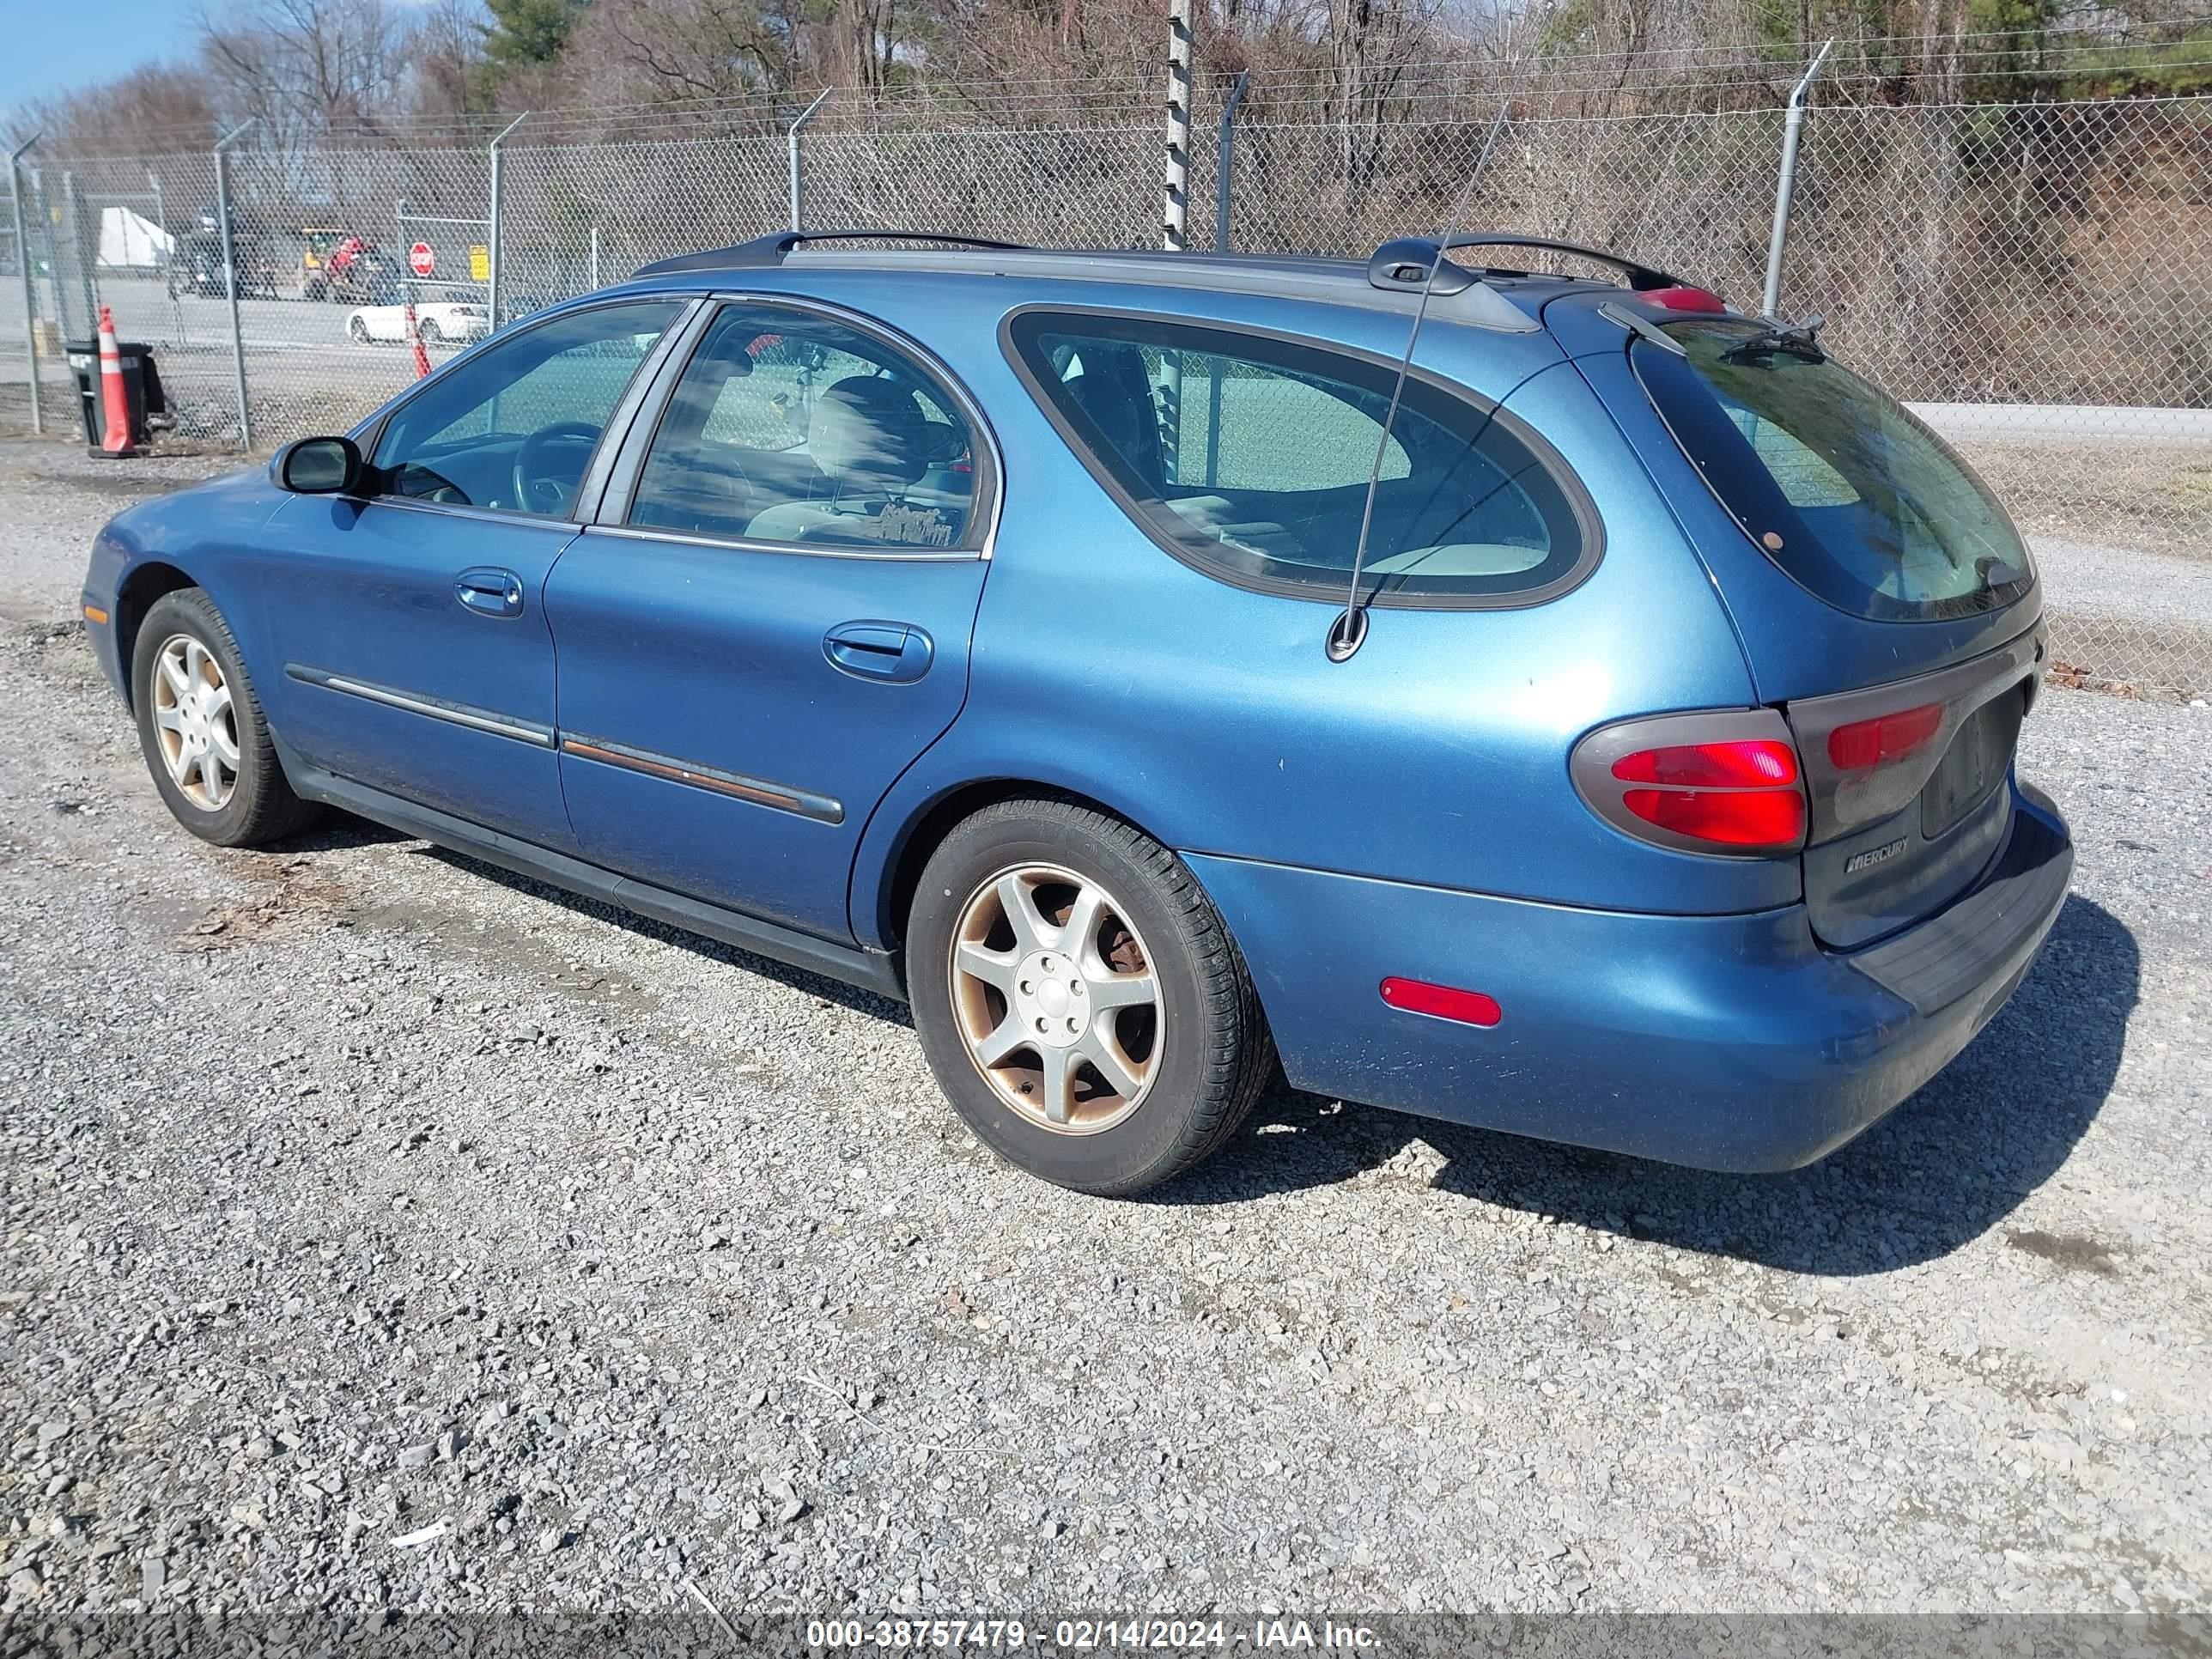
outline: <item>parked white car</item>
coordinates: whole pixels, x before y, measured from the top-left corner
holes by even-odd
[[[471,342],[482,338],[489,332],[489,313],[485,307],[457,302],[429,302],[415,306],[419,334],[425,345]],[[408,337],[404,305],[370,305],[354,309],[348,317],[347,331],[356,343],[404,343]]]

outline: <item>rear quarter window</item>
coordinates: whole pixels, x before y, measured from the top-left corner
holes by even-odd
[[[1394,420],[1389,414],[1397,365],[1289,337],[1115,313],[1030,309],[1008,319],[1005,342],[1018,371],[1076,455],[1138,524],[1175,556],[1232,583],[1343,603],[1374,470],[1378,477],[1361,586],[1368,604],[1449,607],[1534,604],[1574,586],[1597,560],[1598,516],[1563,461],[1527,426],[1464,392],[1410,375]]]

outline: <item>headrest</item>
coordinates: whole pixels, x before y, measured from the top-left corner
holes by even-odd
[[[809,450],[816,465],[843,488],[864,492],[898,490],[917,481],[929,468],[928,422],[915,394],[889,378],[852,376],[831,385],[816,401],[810,421]]]

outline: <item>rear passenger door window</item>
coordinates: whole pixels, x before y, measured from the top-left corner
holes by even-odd
[[[899,553],[969,549],[981,546],[988,477],[979,484],[977,435],[951,392],[907,349],[836,318],[788,307],[749,302],[726,305],[713,320],[673,390],[646,455],[627,517],[630,527],[719,539]]]
[[[1531,604],[1577,581],[1597,557],[1596,515],[1564,464],[1526,425],[1467,394],[1409,376],[1394,421],[1389,415],[1396,366],[1285,337],[1121,315],[1029,310],[1010,319],[1006,336],[1018,369],[1079,458],[1155,540],[1189,563],[1243,584],[1342,602],[1366,507],[1370,471],[1377,476],[1362,591],[1387,604]]]

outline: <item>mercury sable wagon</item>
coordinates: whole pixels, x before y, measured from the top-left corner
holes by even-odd
[[[909,234],[896,247],[860,234],[781,236],[663,263],[495,334],[343,434],[295,441],[267,468],[131,507],[98,538],[83,596],[92,640],[137,722],[155,786],[186,830],[221,846],[264,845],[330,805],[799,967],[909,1000],[926,1057],[954,1108],[1006,1158],[1071,1188],[1131,1194],[1177,1175],[1224,1143],[1276,1067],[1303,1091],[1729,1171],[1778,1170],[1822,1157],[1905,1100],[1982,1029],[2027,971],[2065,896],[2072,854],[2063,819],[2012,768],[2046,651],[2035,571],[2006,514],[1942,441],[1819,342],[1631,259],[1595,255],[1620,282],[1535,274],[1480,263],[1510,236],[1397,242],[1358,260],[1047,252]]]

